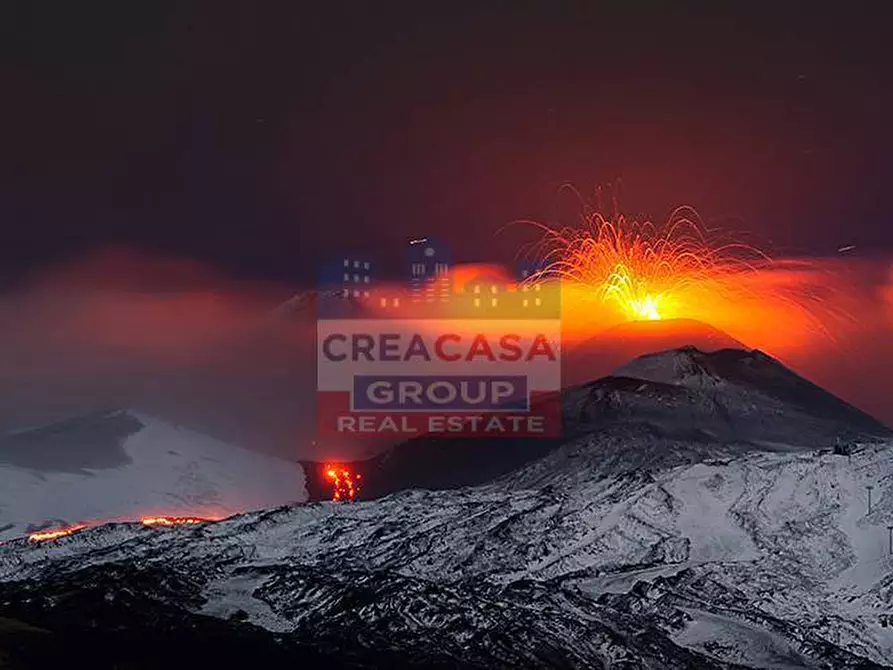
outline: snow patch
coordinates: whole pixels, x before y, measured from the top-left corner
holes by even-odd
[[[40,471],[0,464],[0,541],[22,536],[36,528],[81,523],[137,520],[145,516],[179,515],[221,518],[242,512],[307,500],[304,473],[299,464],[243,449],[145,415],[130,412],[144,426],[122,440],[121,446],[131,462],[118,467],[67,472]]]

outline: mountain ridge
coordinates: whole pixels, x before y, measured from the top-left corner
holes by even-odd
[[[58,588],[70,592],[74,580],[100,600],[108,588],[89,585],[96,571],[119,570],[120,578],[180,611],[229,621],[233,616],[304,646],[315,638],[325,650],[348,653],[398,653],[402,657],[456,667],[510,667],[519,663],[561,667],[599,667],[625,659],[633,667],[775,667],[779,658],[797,659],[799,667],[891,667],[893,645],[878,622],[893,598],[886,584],[885,526],[893,517],[891,477],[892,445],[864,444],[845,457],[829,452],[749,452],[723,462],[700,462],[663,469],[602,475],[597,457],[582,444],[514,473],[515,487],[501,480],[485,486],[445,491],[405,491],[374,501],[349,504],[315,503],[248,513],[196,528],[152,530],[131,523],[91,528],[44,547],[20,541],[0,547],[0,603],[14,616],[41,625]],[[860,493],[868,481],[877,488],[875,507],[867,517]],[[189,587],[164,594],[154,585],[184,582]],[[126,621],[129,606],[123,602],[115,615]],[[537,656],[540,648],[552,649],[555,656]],[[706,636],[704,628],[728,623]]]
[[[364,496],[373,498],[409,488],[452,488],[481,484],[545,456],[567,442],[585,435],[597,435],[612,444],[635,424],[638,432],[652,434],[655,439],[685,440],[710,447],[701,450],[705,457],[756,450],[829,448],[841,442],[891,437],[891,430],[862,411],[818,387],[763,352],[728,349],[704,352],[690,346],[638,357],[606,377],[568,387],[561,392],[564,435],[553,438],[521,438],[499,437],[465,441],[450,437],[422,436],[401,443],[370,459],[345,463],[347,467],[364,475]],[[699,371],[699,384],[674,383],[668,376],[647,378],[649,366],[670,367],[680,361]],[[324,463],[301,461],[308,475],[309,500],[325,500],[331,493],[322,474]],[[787,385],[789,391],[776,393],[775,384]]]
[[[554,668],[893,668],[893,633],[883,622],[893,610],[893,557],[887,549],[888,526],[893,525],[893,441],[887,428],[852,412],[831,394],[816,396],[806,381],[757,351],[729,354],[677,351],[646,361],[648,369],[627,372],[656,378],[608,377],[566,390],[562,399],[573,429],[541,455],[483,483],[397,490],[359,503],[306,502],[239,514],[220,521],[186,527],[150,528],[137,523],[105,524],[42,544],[19,539],[0,545],[0,606],[6,615],[67,639],[88,633],[99,648],[116,648],[113,662],[136,661],[121,636],[139,647],[169,631],[196,630],[202,649],[216,659],[211,640],[218,635],[236,652],[278,653],[277,662],[332,662],[333,667]],[[686,358],[703,356],[698,369]]]

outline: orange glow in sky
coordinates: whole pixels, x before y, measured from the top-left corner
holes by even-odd
[[[834,291],[835,278],[819,271],[808,261],[776,261],[754,246],[721,239],[703,228],[692,209],[676,209],[663,227],[618,217],[611,220],[597,213],[586,217],[580,227],[554,228],[534,223],[543,234],[533,251],[546,262],[542,274],[562,277],[562,318],[565,341],[584,339],[623,322],[648,320],[691,319],[710,324],[751,347],[777,352],[795,348],[819,337],[829,337],[826,320],[847,318],[833,310],[825,298]]]
[[[543,270],[524,281],[531,285],[541,282],[543,302],[555,303],[548,291],[560,291],[561,341],[566,348],[627,323],[690,320],[713,326],[748,348],[756,348],[781,358],[814,347],[836,346],[858,323],[853,314],[863,315],[864,306],[853,301],[854,288],[823,259],[777,259],[759,248],[705,227],[691,208],[677,208],[663,225],[594,213],[584,216],[580,226],[554,227],[528,221],[540,235],[538,241],[523,254],[542,263]],[[509,295],[523,287],[504,267],[486,264],[470,264],[451,267],[453,290],[457,299],[437,307],[445,320],[469,316],[461,307],[466,281],[484,276],[503,283]],[[395,283],[384,289],[409,304],[407,288]],[[480,333],[489,328],[499,331],[499,322],[475,324]],[[371,311],[389,311],[373,300]],[[543,281],[558,277],[560,282]]]

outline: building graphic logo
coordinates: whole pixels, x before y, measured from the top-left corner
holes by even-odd
[[[559,435],[561,373],[559,289],[557,281],[520,274],[512,282],[495,275],[476,276],[457,287],[445,245],[426,239],[410,242],[406,288],[373,279],[373,262],[346,254],[323,269],[317,325],[318,431],[321,436],[435,435],[461,437],[508,435],[530,437]]]
[[[448,303],[452,296],[452,275],[450,271],[449,255],[444,244],[429,238],[423,238],[411,241],[409,255],[409,282],[412,302],[416,304],[423,303]]]

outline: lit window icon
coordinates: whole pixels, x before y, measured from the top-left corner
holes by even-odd
[[[350,293],[349,289],[345,288],[343,291],[343,297],[347,298],[348,296],[349,298]]]
[[[359,268],[360,264],[359,261],[354,261],[353,267],[355,268]]]
[[[370,266],[369,262],[364,262],[363,266],[365,268],[363,269],[369,270]]]
[[[349,267],[349,261],[348,259],[344,259],[344,266],[345,268]]]
[[[495,307],[496,305],[497,307],[497,298],[492,298],[491,302],[491,306]]]
[[[368,275],[364,276],[364,282],[368,284],[370,280]]]
[[[482,288],[478,285],[477,284],[474,288],[474,293],[476,294],[480,294],[480,288]]]
[[[523,301],[523,307],[528,307],[529,305],[529,300],[525,299]]]
[[[381,298],[380,301],[380,305],[381,307],[385,307],[387,302],[386,298]]]
[[[480,298],[476,298],[475,297],[474,302],[475,307],[480,307],[481,302]]]
[[[359,276],[358,274],[354,274],[353,277],[354,282],[359,282]]]
[[[355,289],[353,293],[354,297],[358,297],[359,295],[359,291]]]
[[[363,294],[364,297],[369,297],[369,291],[364,291]]]
[[[539,292],[541,288],[542,287],[538,284],[536,284],[534,288],[535,291]]]
[[[395,298],[393,301],[393,305],[396,307],[399,307],[400,303],[400,302],[399,298]]]
[[[491,285],[491,293],[496,294],[498,291],[498,287],[495,285]]]
[[[343,280],[345,281],[349,281],[349,274],[345,273],[343,276]]]
[[[538,296],[535,300],[535,304],[536,306],[540,306],[541,304],[541,300]]]

